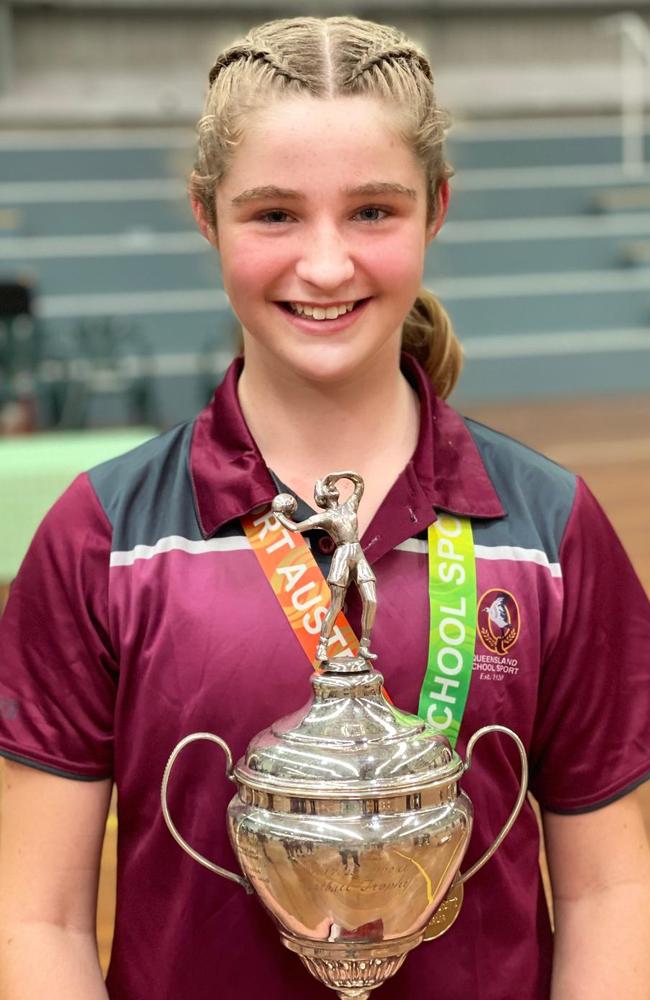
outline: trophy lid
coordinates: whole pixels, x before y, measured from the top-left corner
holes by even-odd
[[[323,662],[323,669],[312,676],[313,697],[301,710],[280,719],[253,739],[235,770],[235,778],[244,784],[278,794],[316,798],[352,798],[416,792],[427,786],[449,782],[462,775],[463,765],[447,739],[418,717],[401,711],[391,704],[383,691],[383,676],[362,659],[340,658]]]

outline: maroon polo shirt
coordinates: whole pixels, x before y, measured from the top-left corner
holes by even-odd
[[[219,734],[239,757],[254,734],[307,701],[311,669],[240,527],[241,515],[267,507],[278,488],[244,422],[235,393],[241,362],[234,362],[210,404],[197,418],[78,478],[46,516],[23,563],[0,626],[0,754],[77,781],[111,778],[117,783],[119,824],[116,925],[107,986],[111,1000],[234,1000],[259,994],[267,1000],[331,996],[286,948],[258,899],[200,867],[175,844],[161,816],[160,783],[169,752],[182,737],[201,730]],[[495,722],[516,729],[528,749],[532,789],[544,809],[572,813],[600,807],[642,782],[649,769],[648,657],[650,624],[649,604],[609,523],[583,483],[572,474],[507,437],[463,418],[434,395],[423,371],[407,356],[403,368],[420,395],[421,419],[418,446],[364,535],[362,546],[376,574],[379,606],[372,644],[395,704],[415,713],[426,664],[429,623],[426,528],[442,510],[473,519],[479,615],[472,681],[457,749],[463,756],[468,737],[480,726]],[[414,951],[379,995],[386,1000],[443,993],[446,1000],[547,1000],[553,941],[538,869],[538,829],[529,805],[491,862],[467,886],[461,916],[447,935]],[[218,747],[207,743],[190,745],[177,761],[170,786],[169,809],[180,832],[196,849],[226,868],[238,869],[226,835],[225,810],[233,791]],[[503,737],[481,740],[462,786],[475,804],[475,828],[464,865],[471,865],[498,833],[518,792],[518,751]],[[317,531],[306,536],[320,567],[327,573],[330,548]],[[358,627],[360,601],[351,593],[348,617]],[[499,631],[497,609],[508,615],[508,634]]]

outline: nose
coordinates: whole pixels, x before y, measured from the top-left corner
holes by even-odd
[[[306,283],[323,290],[335,291],[353,278],[355,269],[349,246],[337,227],[330,223],[324,222],[313,227],[306,234],[296,266],[296,275]]]

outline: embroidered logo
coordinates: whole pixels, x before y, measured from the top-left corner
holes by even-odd
[[[491,589],[484,593],[479,602],[477,613],[477,628],[481,641],[486,649],[501,656],[505,656],[518,640],[520,634],[521,624],[519,607],[515,598],[510,592],[500,589]]]

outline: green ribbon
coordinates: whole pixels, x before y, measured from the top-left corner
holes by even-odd
[[[445,735],[454,748],[457,741],[468,695],[472,673],[476,631],[477,592],[473,534],[470,520],[442,512],[428,530],[430,626],[428,664],[420,694],[418,713],[427,723]]]

